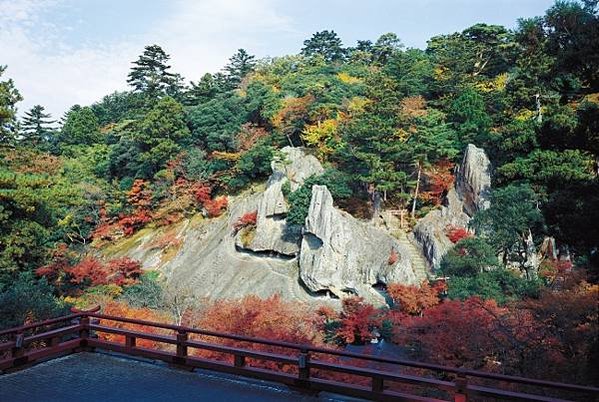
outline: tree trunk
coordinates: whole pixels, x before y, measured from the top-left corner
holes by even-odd
[[[414,197],[411,214],[412,219],[416,218],[415,217],[417,199],[419,191],[419,187],[421,178],[422,166],[421,162],[419,160],[418,164],[418,168],[417,181],[415,190]]]
[[[373,220],[377,218],[379,216],[381,208],[382,200],[380,192],[376,190],[374,190],[372,198],[373,200],[373,214],[372,218]]]

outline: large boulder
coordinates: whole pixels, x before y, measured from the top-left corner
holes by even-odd
[[[414,237],[419,244],[431,268],[435,270],[439,268],[442,258],[453,245],[446,234],[447,227],[467,228],[470,218],[477,212],[489,207],[489,195],[491,188],[491,167],[490,162],[484,150],[469,143],[466,149],[462,162],[457,171],[455,187],[449,191],[441,208],[430,212],[414,227]]]
[[[489,196],[491,188],[491,164],[484,150],[470,143],[466,149],[456,177],[456,189],[463,202],[465,212],[472,216],[478,211],[489,207]]]
[[[241,231],[236,238],[236,243],[238,247],[251,251],[273,253],[289,256],[294,256],[299,253],[300,227],[288,225],[285,218],[288,211],[288,207],[281,187],[288,181],[292,192],[297,190],[307,178],[313,175],[322,173],[324,169],[316,157],[306,154],[302,148],[285,147],[281,150],[285,158],[272,160],[271,167],[273,172],[268,181],[267,186],[258,203],[256,226],[250,234]]]
[[[416,284],[417,280],[409,256],[409,251],[393,237],[382,230],[357,220],[347,213],[333,207],[333,198],[326,186],[315,185],[312,189],[312,197],[304,230],[299,261],[301,281],[313,292],[326,290],[336,293],[342,292],[356,293],[362,296],[369,296],[367,289],[378,283],[397,282],[407,284]]]

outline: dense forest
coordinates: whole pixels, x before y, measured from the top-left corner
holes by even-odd
[[[415,358],[459,366],[582,383],[597,383],[599,374],[592,362],[599,359],[597,304],[599,265],[599,20],[596,1],[558,1],[542,16],[518,21],[515,29],[480,23],[459,32],[431,37],[425,50],[404,47],[396,34],[390,32],[347,48],[334,31],[324,30],[305,40],[299,54],[259,60],[240,48],[220,71],[188,83],[169,66],[170,55],[158,45],[149,45],[132,65],[127,81],[131,90],[112,93],[90,105],[74,105],[57,121],[40,104],[18,116],[17,107],[22,98],[12,80],[1,77],[10,66],[0,67],[0,329],[61,314],[71,306],[99,303],[114,314],[197,325],[212,329],[299,342],[334,345],[361,344],[379,336],[405,346]],[[127,257],[104,260],[94,251],[149,226],[165,227],[196,214],[212,220],[227,212],[228,199],[269,178],[272,161],[284,146],[304,147],[321,161],[326,170],[294,191],[286,190],[290,221],[302,225],[307,214],[312,184],[326,184],[339,207],[365,221],[382,209],[409,210],[410,225],[443,204],[445,195],[454,182],[455,170],[468,143],[486,150],[494,168],[490,208],[475,215],[468,230],[451,232],[454,248],[446,255],[436,276],[451,279],[412,286],[389,284],[390,308],[378,309],[356,297],[344,299],[341,310],[292,304],[277,297],[222,301],[197,308],[163,289],[158,272],[144,272],[139,262]],[[556,239],[559,257],[545,259],[535,274],[517,268],[530,233],[537,247],[548,237]],[[257,218],[250,213],[238,225],[251,225]]]

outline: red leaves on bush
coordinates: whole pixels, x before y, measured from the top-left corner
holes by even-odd
[[[452,186],[453,186],[455,178],[453,174],[454,163],[446,159],[442,159],[434,165],[426,173],[428,179],[427,182],[426,191],[422,191],[421,198],[432,203],[433,205],[437,206],[441,204],[443,197]]]
[[[242,216],[234,223],[233,228],[235,232],[235,233],[245,227],[255,226],[257,222],[257,210],[255,211],[246,213]]]
[[[467,229],[460,227],[453,226],[449,226],[445,229],[445,233],[448,238],[449,238],[451,242],[455,244],[461,240],[465,238],[473,237],[472,236],[472,235]]]
[[[167,322],[167,317],[159,312],[145,308],[134,308],[122,302],[110,301],[102,306],[102,314],[117,316],[124,318],[131,318],[148,321],[157,322]],[[170,335],[172,332],[168,330],[159,328],[113,321],[111,321],[107,325],[113,327],[124,329],[159,335]],[[160,349],[165,344],[155,341],[141,338],[137,338],[136,345],[142,348]],[[125,335],[105,333],[97,333],[101,339],[113,342],[125,343]]]
[[[121,227],[124,235],[129,236],[136,232],[139,229],[152,220],[150,213],[146,210],[139,210],[131,215],[125,216],[120,219],[117,224]]]
[[[192,187],[192,191],[196,200],[199,204],[204,205],[206,202],[211,200],[211,197],[212,191],[211,187],[205,184],[201,183],[197,183]]]
[[[387,291],[397,308],[404,313],[414,315],[420,315],[426,309],[440,303],[439,295],[445,290],[445,284],[441,282],[437,282],[433,287],[429,285],[428,281],[424,281],[420,287],[409,285],[405,285],[397,283],[390,283],[387,287]]]
[[[374,330],[381,325],[377,312],[373,306],[364,302],[363,297],[352,296],[343,300],[341,317],[342,323],[341,327],[337,333],[338,337],[344,342],[350,344],[360,344],[368,342],[376,337]]]
[[[77,285],[86,284],[93,286],[109,284],[115,284],[120,286],[134,284],[142,272],[141,266],[140,262],[127,257],[123,257],[111,260],[105,264],[99,260],[93,257],[86,257],[75,265],[71,266],[68,262],[60,258],[50,265],[42,267],[36,270],[37,275],[46,277],[53,282],[63,273],[68,274],[70,278],[70,282]]]
[[[107,274],[106,279],[107,283],[113,283],[120,286],[132,284],[136,282],[142,272],[141,263],[128,257],[122,257],[109,261],[104,268]]]
[[[204,202],[204,207],[209,218],[210,217],[217,217],[221,215],[226,209],[228,205],[228,198],[225,196],[221,196],[211,200]]]
[[[149,209],[151,205],[152,194],[148,187],[149,187],[149,183],[147,181],[140,179],[136,179],[133,184],[130,190],[127,194],[129,204],[133,206],[137,209],[143,209],[141,210]]]

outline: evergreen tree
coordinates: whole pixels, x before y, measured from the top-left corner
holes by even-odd
[[[66,114],[64,118],[64,123],[59,137],[60,143],[71,145],[78,145],[82,144],[89,145],[100,141],[101,138],[99,128],[99,123],[97,118],[90,107],[82,107],[79,105],[74,105]]]
[[[4,144],[11,143],[15,138],[17,129],[16,112],[16,103],[22,100],[22,98],[19,92],[14,86],[12,79],[9,79],[4,81],[0,81],[0,144]],[[6,68],[6,66],[0,66],[0,79]]]
[[[184,103],[189,106],[194,106],[206,102],[215,97],[218,92],[218,88],[214,78],[212,74],[206,72],[197,83],[191,81],[191,88],[186,92],[185,96]]]
[[[249,54],[243,49],[239,49],[229,60],[229,63],[224,68],[228,86],[232,89],[238,87],[244,77],[253,70],[256,64],[254,56]]]
[[[334,31],[325,30],[320,32],[316,32],[311,38],[304,41],[304,46],[301,51],[302,55],[309,57],[316,55],[321,55],[327,62],[342,60],[345,55],[345,50],[343,49],[341,40]]]
[[[395,33],[387,33],[380,36],[377,40],[373,47],[372,53],[374,61],[380,64],[386,64],[389,58],[399,51],[403,46],[400,40]]]
[[[24,114],[21,124],[21,134],[23,143],[30,146],[36,147],[48,141],[52,129],[51,125],[56,121],[50,119],[51,115],[48,113],[44,113],[45,109],[42,105],[36,105]]]
[[[166,94],[171,95],[178,93],[180,86],[181,77],[169,71],[171,66],[167,64],[170,57],[160,46],[156,45],[145,46],[143,54],[139,57],[137,61],[133,62],[134,66],[128,76],[127,82],[133,87],[135,91],[143,93],[152,99],[157,98]]]

